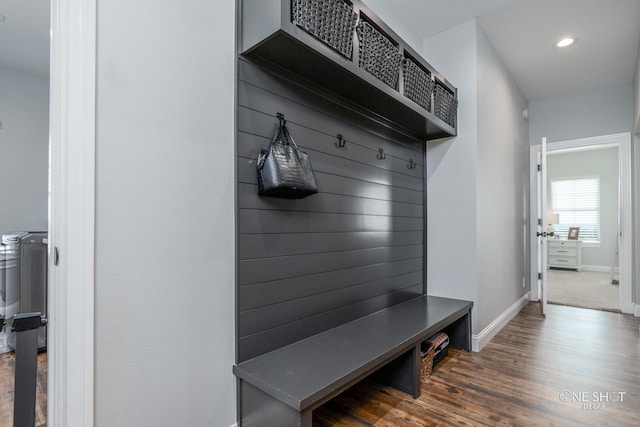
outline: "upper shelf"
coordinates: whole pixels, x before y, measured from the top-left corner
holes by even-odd
[[[344,56],[292,22],[291,0],[243,0],[241,7],[241,29],[240,51],[244,56],[266,61],[282,69],[301,77],[343,99],[350,104],[355,104],[379,120],[421,139],[428,140],[456,135],[457,129],[433,114],[434,94],[431,99],[429,111],[403,95],[404,83],[401,70],[397,88],[390,87],[359,66],[359,41],[357,36],[353,36],[353,52],[350,59]],[[352,4],[358,20],[365,20],[377,30],[386,35],[402,54],[418,64],[452,93],[457,100],[457,89],[447,81],[429,64],[371,11],[358,0],[352,0]]]

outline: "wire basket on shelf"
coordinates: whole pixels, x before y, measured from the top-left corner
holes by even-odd
[[[359,42],[359,66],[364,69],[378,79],[394,89],[397,89],[399,77],[399,71],[402,60],[402,55],[394,44],[365,20],[361,20],[357,27],[357,31]]]
[[[431,99],[434,84],[430,73],[419,66],[409,58],[405,58],[403,64],[404,86],[403,95],[408,98],[425,109],[429,111],[431,110]]]
[[[436,79],[435,85],[434,114],[439,118],[451,126],[455,128],[457,119],[457,108],[458,102],[453,92],[442,83]]]
[[[296,25],[320,40],[347,58],[351,58],[353,50],[353,34],[356,26],[357,16],[353,10],[353,6],[341,0],[291,0],[292,18],[292,22]]]
[[[420,377],[422,382],[426,381],[430,376],[432,372],[435,349],[435,344],[428,342],[423,342],[421,345],[421,366]]]

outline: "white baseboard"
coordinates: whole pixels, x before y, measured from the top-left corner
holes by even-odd
[[[239,424],[235,423],[234,424],[229,427],[238,427],[238,425]]]
[[[475,334],[472,335],[472,351],[477,352],[486,346],[490,340],[520,312],[530,301],[531,293],[528,292],[520,298],[511,306],[499,316],[477,335]]]
[[[640,304],[638,304],[632,303],[633,308],[634,306],[633,312],[635,317],[640,317]]]

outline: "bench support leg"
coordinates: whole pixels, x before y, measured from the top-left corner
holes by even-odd
[[[419,397],[421,389],[420,372],[420,349],[418,344],[412,349],[401,355],[380,369],[374,376],[375,380],[411,395],[415,398]]]
[[[464,349],[468,351],[472,351],[471,330],[471,315],[469,310],[469,312],[451,324],[447,326],[444,330],[450,338],[450,347]]]
[[[240,381],[240,420],[239,427],[312,427],[312,411],[308,410],[300,412],[272,397],[244,381]]]

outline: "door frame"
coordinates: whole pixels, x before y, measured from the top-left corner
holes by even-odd
[[[632,294],[633,255],[633,236],[634,238],[632,207],[632,172],[631,133],[623,133],[584,138],[547,143],[547,152],[565,149],[617,143],[618,145],[619,191],[620,225],[620,257],[619,261],[620,271],[620,308],[622,312],[632,314],[634,310],[634,306]],[[534,237],[537,224],[537,207],[538,203],[535,199],[537,188],[536,176],[537,170],[537,154],[540,150],[540,144],[530,146],[530,234]],[[538,258],[534,239],[530,239],[531,245],[530,275],[531,285],[531,300],[536,301],[540,299],[539,287],[534,285],[538,283],[537,274]]]
[[[49,235],[49,284],[48,397],[48,425],[76,427],[94,425],[94,361],[95,205],[96,29],[96,0],[51,0],[50,102]],[[57,266],[53,258],[58,258]]]

